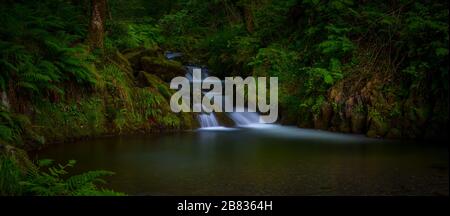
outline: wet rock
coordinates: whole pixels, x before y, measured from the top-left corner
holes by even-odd
[[[179,114],[182,121],[182,128],[185,129],[190,130],[195,129],[200,127],[200,126],[195,114],[193,113],[186,113],[183,112],[179,113]]]
[[[219,125],[227,127],[231,127],[235,126],[235,125],[234,121],[227,116],[225,112],[216,112],[215,115],[218,121]]]

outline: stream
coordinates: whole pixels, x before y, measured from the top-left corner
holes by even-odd
[[[191,131],[156,133],[152,134],[98,138],[70,143],[53,145],[36,153],[36,158],[51,158],[62,164],[71,159],[78,160],[73,173],[99,169],[112,171],[117,174],[107,178],[108,182],[107,187],[133,195],[449,195],[448,177],[449,147],[443,143],[430,143],[415,141],[394,141],[368,138],[364,136],[336,133],[271,124],[258,124],[259,115],[254,112],[231,112],[226,114],[235,124],[234,128],[222,126],[214,114],[200,113],[198,117],[201,128]],[[188,79],[194,67],[187,67]]]
[[[444,145],[436,145],[421,143],[399,142],[369,139],[362,136],[342,134],[275,125],[254,125],[249,127],[208,129],[182,132],[99,138],[90,140],[56,145],[38,152],[39,158],[52,158],[61,163],[71,159],[77,159],[74,173],[96,169],[103,169],[117,172],[114,176],[108,178],[108,187],[134,195],[448,195],[448,147]]]

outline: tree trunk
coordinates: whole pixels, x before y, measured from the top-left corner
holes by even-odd
[[[254,32],[254,28],[253,17],[252,9],[248,7],[244,7],[244,17],[247,31],[250,33],[252,33]]]
[[[88,42],[91,49],[102,48],[103,48],[105,29],[106,8],[107,8],[106,0],[91,0],[91,16],[89,29],[88,36]]]

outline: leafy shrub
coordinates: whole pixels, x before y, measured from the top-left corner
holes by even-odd
[[[114,46],[121,50],[128,48],[133,48],[141,46],[150,48],[154,47],[163,42],[164,39],[161,35],[161,31],[158,25],[153,24],[151,20],[147,20],[141,23],[121,22],[113,22],[110,26],[111,30],[108,38]]]
[[[19,166],[17,160],[10,156],[2,154],[0,156],[0,195],[33,195],[44,196],[67,195],[80,195],[84,196],[89,195],[124,195],[124,194],[101,188],[97,185],[106,183],[103,179],[103,177],[115,174],[112,172],[102,170],[90,171],[77,175],[73,175],[69,177],[64,177],[68,175],[67,168],[73,167],[77,161],[71,160],[65,165],[50,166],[54,161],[47,159],[41,160],[37,163],[40,170],[29,169],[25,170]],[[46,167],[48,171],[40,171]]]
[[[64,94],[64,89],[61,84],[69,82],[87,86],[95,84],[97,76],[91,65],[92,57],[82,45],[73,45],[84,36],[85,29],[84,19],[80,17],[79,8],[66,2],[53,0],[43,2],[28,1],[20,4],[16,3],[9,5],[2,3],[0,13],[4,16],[0,17],[0,71],[0,89],[14,89],[17,95],[30,97],[39,96],[46,96],[46,93],[57,94]]]

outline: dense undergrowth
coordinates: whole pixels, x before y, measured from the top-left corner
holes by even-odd
[[[448,3],[444,1],[374,1],[340,0],[324,1],[316,0],[262,1],[250,0],[231,1],[180,1],[177,7],[172,7],[171,13],[161,17],[154,23],[164,37],[163,45],[187,54],[184,61],[205,64],[218,76],[279,76],[280,89],[281,123],[345,132],[364,133],[372,137],[405,138],[426,138],[447,137],[449,100],[448,89]]]
[[[67,169],[74,166],[76,161],[71,159],[66,165],[53,165],[53,160],[45,159],[38,161],[37,165],[29,161],[28,157],[24,151],[13,147],[8,147],[2,146],[2,153],[0,156],[0,195],[23,195],[60,196],[68,195],[77,196],[99,195],[103,196],[110,195],[124,195],[123,193],[115,192],[111,190],[98,187],[99,184],[105,184],[103,177],[112,175],[112,172],[102,170],[90,171],[77,175],[66,177],[68,174]]]
[[[30,170],[21,166],[14,153],[7,153],[7,149],[17,147],[27,149],[36,149],[53,142],[63,142],[81,138],[110,134],[116,134],[166,130],[174,130],[193,127],[192,116],[185,113],[177,114],[170,111],[168,100],[171,94],[168,84],[156,76],[143,71],[144,76],[138,77],[128,59],[119,51],[128,48],[141,47],[148,52],[152,49],[152,55],[161,56],[160,50],[155,50],[157,43],[148,43],[145,28],[140,29],[138,33],[134,32],[131,25],[125,35],[118,34],[107,37],[104,50],[90,50],[85,41],[87,28],[86,9],[83,4],[68,1],[51,0],[42,2],[18,1],[13,3],[9,1],[1,2],[0,34],[1,38],[0,83],[1,102],[0,107],[0,152],[2,165],[0,175],[1,180],[0,189],[2,195],[102,195],[115,194],[106,190],[98,190],[95,186],[99,176],[113,174],[105,171],[89,172],[80,176],[66,177],[66,168],[73,166],[73,162],[50,169],[50,174],[38,168]],[[78,186],[74,185],[74,180],[84,181]],[[127,37],[127,34],[140,34],[135,37]],[[117,23],[111,23],[111,29],[121,29],[113,26]]]

